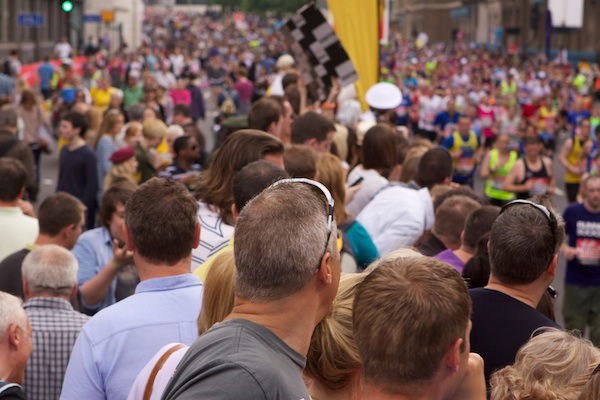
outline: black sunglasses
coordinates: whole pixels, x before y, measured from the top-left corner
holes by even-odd
[[[518,199],[510,202],[503,206],[500,212],[501,215],[506,209],[510,207],[518,204],[522,204],[529,205],[534,207],[542,213],[547,219],[553,236],[555,236],[557,229],[558,223],[553,213],[544,206],[528,200]]]

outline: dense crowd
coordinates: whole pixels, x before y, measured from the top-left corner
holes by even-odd
[[[352,86],[341,88],[335,79],[324,99],[303,80],[277,29],[281,21],[248,15],[170,13],[145,16],[143,46],[109,52],[110,43],[86,40],[84,63],[77,65],[73,47],[65,39],[54,48],[58,64],[47,57],[37,69],[34,82],[23,79],[17,51],[1,63],[0,82],[0,399],[358,399],[597,399],[600,392],[600,271],[600,85],[600,67],[586,62],[570,63],[562,52],[557,59],[498,50],[459,41],[448,44],[415,43],[393,32],[390,44],[381,49],[380,79],[361,100]],[[38,198],[44,156],[59,155],[55,194]],[[567,261],[561,326],[555,315],[555,280],[561,252]],[[566,196],[568,205],[561,216],[551,205],[556,196]],[[564,188],[557,186],[559,167],[564,167]]]

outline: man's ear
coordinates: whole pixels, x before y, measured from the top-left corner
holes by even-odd
[[[9,346],[13,351],[18,349],[22,344],[24,339],[23,336],[24,332],[17,324],[13,323],[8,328],[6,332],[6,337],[8,338],[8,342]]]
[[[317,275],[320,281],[327,285],[333,284],[333,270],[332,266],[333,262],[333,258],[330,252],[326,251],[322,258],[319,266],[319,270],[317,271]]]
[[[459,367],[461,362],[461,355],[463,352],[462,347],[463,349],[464,339],[458,337],[452,344],[449,349],[444,359],[445,364],[448,369],[453,372],[458,372]]]
[[[195,228],[195,235],[193,244],[193,248],[196,249],[198,246],[200,242],[200,236],[201,228],[199,223],[197,222],[196,221]]]
[[[28,299],[30,295],[30,293],[27,282],[24,277],[22,277],[22,281],[23,295],[25,299]]]
[[[69,299],[72,299],[76,297],[78,289],[78,285],[76,282],[72,289],[70,294],[69,295]]]
[[[232,215],[234,222],[237,221],[239,214],[237,207],[234,203],[233,205],[232,203],[231,208]]]
[[[551,259],[547,269],[548,274],[552,277],[555,277],[556,275],[558,263],[558,254],[557,252]]]
[[[135,247],[133,242],[129,228],[127,224],[125,222],[124,226],[125,238],[125,242],[127,250],[132,251],[133,251]]]

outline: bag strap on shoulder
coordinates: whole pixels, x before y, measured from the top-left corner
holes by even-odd
[[[175,352],[187,346],[183,344],[176,344],[167,350],[159,359],[155,365],[149,377],[144,391],[143,400],[150,400],[151,395],[153,390],[153,386],[157,375],[169,357]]]

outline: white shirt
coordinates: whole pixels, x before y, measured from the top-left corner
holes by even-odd
[[[357,216],[376,194],[381,189],[389,183],[387,179],[380,175],[377,171],[372,169],[367,170],[366,171],[362,165],[357,165],[349,174],[347,180],[348,184],[352,184],[362,177],[364,179],[360,184],[360,188],[355,194],[353,200],[346,205],[347,210],[352,216]]]
[[[232,236],[234,231],[234,227],[225,223],[221,218],[217,210],[213,206],[209,206],[203,202],[199,201],[198,219],[201,225],[200,236],[200,243],[198,247],[192,250],[192,272],[206,261],[211,256],[227,245]]]
[[[380,254],[382,256],[394,250],[413,245],[424,232],[433,226],[434,218],[432,199],[427,188],[417,190],[398,185],[391,185],[380,191],[362,211],[356,219],[364,226],[370,235]]]
[[[26,215],[17,207],[0,207],[0,260],[2,260],[11,254],[23,248],[29,244],[33,244],[38,235],[39,228],[37,219]]]
[[[57,56],[61,59],[65,59],[69,57],[71,53],[72,49],[70,44],[67,42],[59,42],[55,47],[54,51]]]

